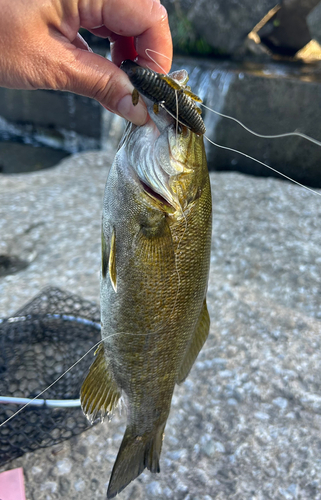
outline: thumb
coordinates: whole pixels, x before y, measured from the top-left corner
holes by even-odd
[[[53,40],[54,46],[51,51],[47,51],[47,55],[51,53],[51,64],[47,64],[46,71],[52,71],[51,79],[53,84],[49,87],[59,90],[69,91],[95,99],[101,103],[107,109],[123,117],[137,125],[143,125],[147,119],[147,110],[145,105],[140,99],[138,104],[134,107],[132,103],[132,95],[133,87],[126,74],[110,61],[88,50],[80,43],[73,44],[64,40],[63,44],[60,40]]]

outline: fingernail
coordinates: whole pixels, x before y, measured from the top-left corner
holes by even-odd
[[[119,114],[129,121],[137,125],[142,125],[146,123],[147,117],[147,110],[144,104],[140,100],[135,107],[132,102],[132,97],[129,93],[121,99],[118,104],[117,110]]]

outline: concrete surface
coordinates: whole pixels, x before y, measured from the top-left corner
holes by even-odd
[[[308,66],[277,64],[256,65],[246,64],[242,66],[221,63],[215,67],[208,68],[208,72],[200,70],[196,73],[203,86],[207,78],[207,89],[205,103],[209,108],[237,119],[256,133],[266,135],[274,135],[292,132],[300,132],[320,141],[321,135],[319,124],[320,86],[320,76],[316,67]],[[211,113],[205,109],[206,135],[217,144],[237,150],[252,156],[271,166],[302,183],[321,188],[321,177],[320,173],[321,153],[320,147],[297,137],[288,137],[281,139],[272,139],[260,138],[251,134],[234,121]],[[275,175],[265,167],[235,152],[231,152],[208,145],[207,150],[209,169],[239,171],[254,175]],[[198,86],[192,86],[194,92],[198,93]]]
[[[100,134],[100,104],[95,100],[68,92],[41,90],[34,91],[30,90],[19,90],[0,88],[0,116],[11,122],[16,122],[20,124],[32,123],[36,127],[45,127],[49,129],[58,129],[71,130],[81,135],[93,138],[99,138]]]
[[[212,172],[211,177],[213,197],[213,237],[208,302],[211,319],[211,334],[186,382],[176,389],[166,430],[159,475],[144,473],[119,495],[118,499],[246,500],[321,499],[321,356],[320,341],[321,297],[320,246],[321,198],[302,189],[275,179],[255,178],[236,173]],[[105,180],[113,153],[83,153],[69,158],[53,169],[24,175],[0,176],[0,254],[23,259],[29,264],[23,269],[0,278],[0,317],[10,314],[27,302],[46,285],[58,286],[91,300],[99,300],[100,234],[100,213]],[[53,447],[26,454],[0,470],[24,467],[27,500],[81,499],[105,499],[107,484],[125,426],[125,411],[121,415],[117,412],[113,420],[97,426],[77,437]]]

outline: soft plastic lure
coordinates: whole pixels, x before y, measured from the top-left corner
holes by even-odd
[[[133,93],[133,104],[136,105],[138,101],[138,93],[140,93],[155,103],[154,112],[158,113],[158,106],[160,105],[182,124],[189,128],[193,132],[199,135],[205,134],[206,129],[201,116],[201,109],[194,102],[202,103],[202,100],[192,92],[189,87],[183,85],[174,79],[170,77],[141,66],[130,60],[126,60],[121,63],[121,68],[128,76],[135,89]],[[187,83],[188,77],[187,77],[184,83]]]

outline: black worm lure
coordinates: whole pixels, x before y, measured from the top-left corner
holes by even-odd
[[[137,91],[155,103],[154,111],[157,113],[158,109],[158,105],[160,105],[181,123],[187,127],[193,132],[199,135],[204,134],[206,130],[202,119],[200,115],[201,111],[199,107],[194,104],[194,102],[202,102],[200,98],[191,92],[189,87],[181,86],[177,81],[170,77],[141,66],[130,60],[124,60],[120,67],[128,76],[136,91],[133,92],[133,105],[137,104],[138,100],[138,96]]]

